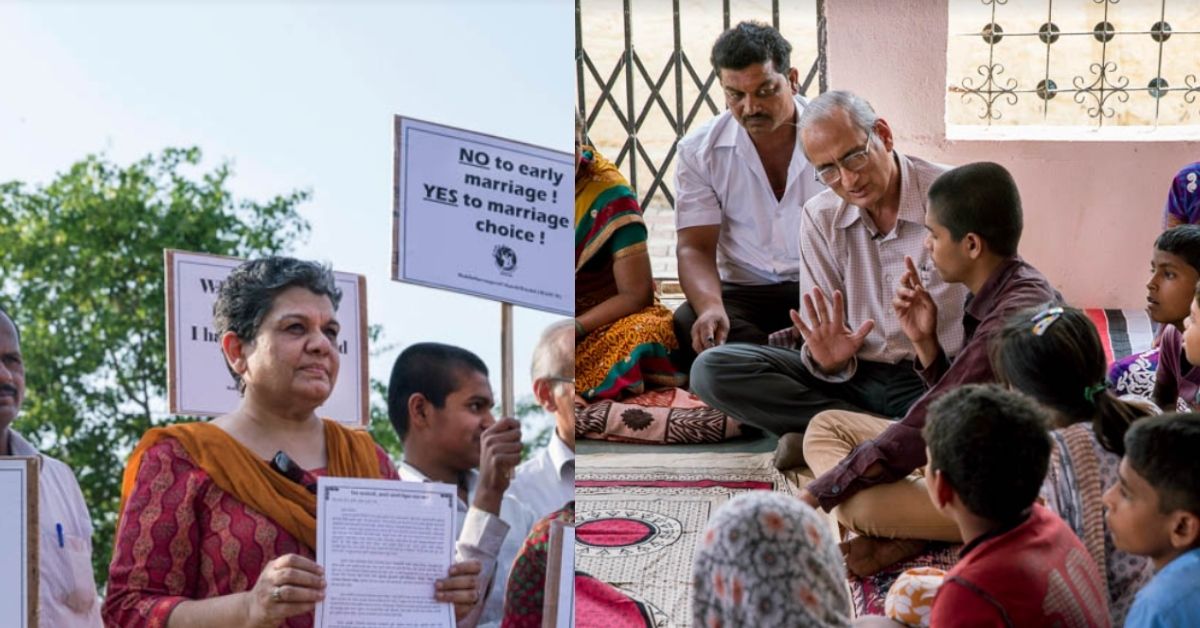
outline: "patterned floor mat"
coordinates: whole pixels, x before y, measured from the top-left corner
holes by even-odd
[[[691,565],[697,539],[715,509],[736,494],[750,490],[796,491],[795,481],[787,479],[770,465],[771,454],[682,455],[654,456],[631,454],[581,457],[576,479],[576,569],[612,586],[648,609],[646,625],[658,628],[691,626]],[[577,617],[577,626],[608,626],[604,616]]]

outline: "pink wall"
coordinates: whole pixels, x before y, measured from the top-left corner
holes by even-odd
[[[827,0],[829,88],[848,89],[866,97],[896,133],[898,150],[951,165],[983,160],[999,162],[1012,172],[1021,190],[1026,215],[1021,254],[1045,273],[1070,303],[1081,306],[1143,308],[1152,244],[1159,231],[1162,210],[1171,176],[1184,164],[1200,159],[1200,141],[1069,141],[947,140],[944,125],[948,2],[958,0]]]

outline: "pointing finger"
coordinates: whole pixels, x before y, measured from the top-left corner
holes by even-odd
[[[915,289],[920,290],[924,288],[918,272],[915,266],[915,264],[911,256],[905,256],[905,264],[909,274],[911,272],[911,287]]]

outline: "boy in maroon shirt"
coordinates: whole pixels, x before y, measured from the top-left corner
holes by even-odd
[[[1024,396],[992,385],[967,385],[950,392],[931,405],[923,432],[927,448],[926,486],[934,506],[958,525],[965,543],[958,563],[949,572],[934,601],[930,626],[1109,626],[1104,580],[1079,539],[1058,516],[1035,502],[1048,465],[1051,445],[1040,409]]]

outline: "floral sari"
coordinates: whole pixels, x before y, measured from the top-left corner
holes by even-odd
[[[582,163],[576,175],[575,202],[575,229],[576,315],[582,314],[618,293],[613,267],[615,262],[630,256],[647,254],[647,231],[636,198],[618,169],[589,147],[584,147]],[[587,401],[618,398],[641,393],[650,387],[683,385],[684,377],[671,364],[667,354],[677,346],[672,326],[672,312],[657,301],[647,308],[591,331],[576,347],[576,383],[581,395]]]

